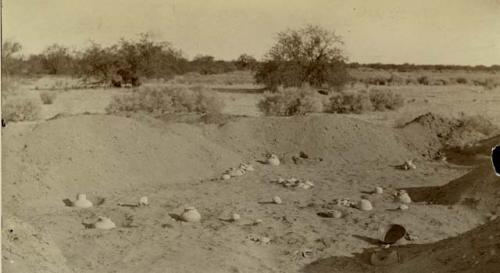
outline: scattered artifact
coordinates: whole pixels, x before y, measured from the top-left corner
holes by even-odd
[[[100,229],[107,230],[111,229],[116,228],[116,226],[114,222],[109,218],[100,216],[95,224],[94,223],[95,228]]]
[[[268,155],[267,159],[267,163],[270,165],[274,166],[278,166],[280,165],[280,161],[278,157],[274,154],[269,154],[271,155]]]
[[[141,197],[139,202],[139,206],[147,206],[149,205],[148,198],[147,196],[142,196],[144,197]]]
[[[93,206],[92,202],[88,200],[87,201],[86,194],[77,194],[76,201],[73,202],[73,206],[75,207],[82,208],[89,208]]]
[[[333,218],[338,219],[342,218],[343,215],[341,211],[335,210],[329,210],[331,211],[321,212],[317,213],[318,216],[326,218]]]
[[[296,178],[293,177],[288,179],[284,179],[280,177],[276,180],[271,181],[272,183],[276,183],[288,188],[297,188],[306,189],[306,190],[311,188],[314,187],[314,183],[312,181],[308,180],[300,180]]]
[[[402,164],[401,165],[397,165],[396,168],[403,170],[409,170],[416,169],[416,165],[413,162],[413,160],[408,160],[406,161]]]
[[[351,200],[346,198],[341,198],[343,199],[337,199],[333,201],[339,206],[350,207],[356,207],[356,203],[355,202]]]
[[[253,234],[247,236],[247,238],[251,241],[258,243],[265,244],[267,244],[271,242],[271,238],[264,236],[251,235]]]
[[[233,221],[237,221],[241,219],[241,216],[239,214],[235,213],[233,213],[231,219]]]
[[[373,207],[370,201],[366,199],[361,199],[358,203],[358,209],[362,210],[363,211],[370,211],[374,208]]]
[[[404,237],[407,233],[406,229],[401,225],[395,224],[390,224],[388,225],[382,226],[379,230],[381,237],[380,241],[385,244],[391,245],[394,244]]]
[[[241,163],[238,168],[230,168],[229,170],[225,171],[221,177],[221,180],[227,180],[231,178],[232,177],[236,177],[243,176],[248,171],[253,171],[255,170],[253,166],[250,164],[245,163]]]
[[[412,202],[412,201],[408,193],[404,190],[401,190],[396,193],[396,201],[404,204],[408,204]]]
[[[246,171],[253,171],[255,170],[253,166],[250,164],[245,163],[241,163],[239,168]]]
[[[195,207],[186,207],[184,211],[181,216],[181,219],[186,222],[199,222],[201,219],[201,215]]]
[[[256,219],[253,223],[253,225],[257,225],[263,223],[263,220],[261,219]]]
[[[226,173],[228,174],[232,177],[236,177],[243,176],[245,174],[245,170],[239,168],[235,169],[236,168],[232,168]]]

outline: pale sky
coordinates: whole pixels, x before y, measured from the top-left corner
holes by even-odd
[[[221,59],[234,59],[242,53],[247,53],[259,58],[272,46],[276,33],[287,28],[295,28],[308,24],[319,24],[341,35],[345,42],[344,51],[351,62],[369,63],[373,62],[392,63],[492,65],[500,63],[500,0],[358,0],[354,1],[340,0],[190,0],[3,0],[3,38],[16,40],[22,44],[24,54],[37,53],[50,44],[57,43],[74,48],[81,48],[89,44],[89,39],[108,46],[122,38],[134,38],[140,33],[149,32],[157,41],[168,41],[190,58],[198,54],[209,54]]]

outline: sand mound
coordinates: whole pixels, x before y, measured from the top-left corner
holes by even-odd
[[[26,223],[14,217],[3,215],[2,232],[2,269],[6,272],[29,273],[33,272],[44,273],[54,273],[52,272],[67,273],[74,272],[67,267],[65,257],[59,249],[54,243],[49,235],[38,230]]]
[[[262,160],[265,153],[272,153],[276,154],[287,163],[291,162],[292,156],[298,156],[301,151],[310,157],[331,163],[344,162],[349,163],[390,161],[398,163],[411,157],[411,153],[398,142],[394,133],[386,128],[381,128],[369,123],[341,115],[310,115],[290,118],[282,117],[248,118],[230,122],[207,133],[210,138],[224,146]]]
[[[10,182],[4,184],[4,203],[7,207],[16,203],[25,208],[34,208],[56,206],[61,206],[61,200],[65,198],[73,198],[76,193],[83,192],[89,196],[106,195],[117,190],[135,189],[139,191],[153,185],[161,185],[166,186],[196,181],[217,174],[235,162],[241,162],[241,157],[203,138],[200,128],[183,124],[176,124],[160,127],[121,117],[97,115],[84,115],[53,120],[35,125],[32,130],[22,133],[14,128],[4,129],[4,158],[3,179]]]
[[[302,272],[320,273],[325,272],[411,272],[497,272],[500,265],[500,219],[496,219],[482,226],[469,231],[456,237],[430,244],[401,246],[393,249],[397,250],[399,259],[397,263],[384,266],[375,266],[370,263],[370,256],[375,250],[369,249],[352,257],[335,257],[319,260],[305,267]],[[500,211],[500,177],[495,175],[491,162],[482,162],[479,166],[465,175],[443,186],[414,188],[407,189],[413,200],[418,202],[425,201],[432,203],[449,205],[456,204],[463,204],[468,205],[483,212],[486,217],[486,212],[498,215]],[[479,154],[487,155],[491,148],[499,143],[500,135],[483,141],[464,149],[470,159]],[[427,115],[423,120],[429,120]],[[467,163],[479,162],[475,160]]]
[[[477,165],[484,162],[491,162],[491,154],[492,148],[500,144],[500,135],[497,135],[480,141],[476,143],[463,146],[458,146],[446,148],[443,151],[445,154],[448,162],[456,164],[467,165]]]
[[[469,173],[442,186],[436,187],[413,188],[407,189],[412,197],[416,201],[425,201],[438,204],[453,204],[460,203],[469,205],[473,207],[485,209],[495,212],[500,212],[500,177],[496,176],[490,160],[486,155],[491,152],[491,148],[500,142],[500,135],[481,142],[466,149],[466,158],[470,158],[466,163],[480,162],[477,155],[482,155],[486,157],[481,164]]]
[[[348,272],[352,273],[365,272],[394,273],[399,272],[417,273],[424,272],[438,272],[442,273],[453,272],[469,273],[481,272],[490,273],[497,272],[500,265],[500,218],[483,226],[479,227],[453,238],[440,241],[435,243],[422,245],[408,245],[395,248],[398,252],[399,256],[399,263],[383,266],[374,266],[370,264],[370,256],[375,250],[369,249],[364,252],[353,257],[333,257],[317,261],[307,266],[302,271],[306,273],[339,272]]]
[[[433,113],[427,113],[418,117],[402,126],[400,131],[403,139],[410,149],[418,151],[424,158],[435,158],[441,149],[449,147],[464,147],[473,143],[487,138],[498,132],[498,128],[485,119],[477,116],[458,118],[453,118],[441,116]]]

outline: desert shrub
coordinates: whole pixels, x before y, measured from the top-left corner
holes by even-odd
[[[19,98],[15,99],[11,99],[2,101],[2,118],[6,121],[30,121],[38,119],[40,115],[41,110],[41,106],[39,102],[35,100],[29,99],[22,99]]]
[[[435,79],[431,81],[431,85],[439,86],[448,85],[448,81],[445,79]]]
[[[38,95],[40,95],[40,98],[43,104],[52,104],[57,96],[57,93],[53,92],[42,92]]]
[[[298,88],[294,87],[289,88],[279,88],[277,92],[271,93],[265,93],[264,98],[258,104],[259,109],[266,115],[277,116],[284,116],[303,115],[307,113],[318,112],[323,112],[323,103],[319,94],[312,89],[307,87]]]
[[[203,113],[220,113],[224,105],[222,99],[211,93],[208,89],[202,88],[172,87],[164,86],[162,87],[143,87],[138,89],[134,89],[131,93],[117,95],[113,97],[106,109],[106,113],[135,112],[145,112],[157,114],[190,112]]]
[[[404,85],[406,81],[405,78],[404,78],[400,76],[395,74],[391,74],[390,78],[386,81],[391,85]]]
[[[373,106],[374,110],[379,111],[390,110],[394,110],[398,109],[404,105],[404,101],[403,97],[399,94],[394,93],[392,90],[387,89],[383,90],[379,89],[372,89],[369,93],[369,98]]]
[[[406,84],[409,85],[414,85],[418,84],[418,80],[413,78],[407,78],[406,80]]]
[[[498,85],[493,78],[488,78],[486,79],[485,79],[483,84],[481,85],[487,90],[491,90],[497,87]]]
[[[332,95],[329,100],[326,107],[326,112],[335,113],[354,113],[358,114],[369,111],[373,111],[373,106],[371,102],[368,94],[364,91],[356,92],[351,91],[347,92],[339,92]]]
[[[467,84],[468,82],[469,81],[465,78],[463,77],[459,77],[455,79],[456,83],[461,84]]]
[[[429,78],[426,76],[421,76],[417,78],[417,82],[422,85],[429,85],[430,83]]]

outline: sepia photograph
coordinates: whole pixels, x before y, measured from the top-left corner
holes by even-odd
[[[372,0],[232,0],[1,0],[1,272],[8,273],[447,273],[500,273],[500,0]]]

